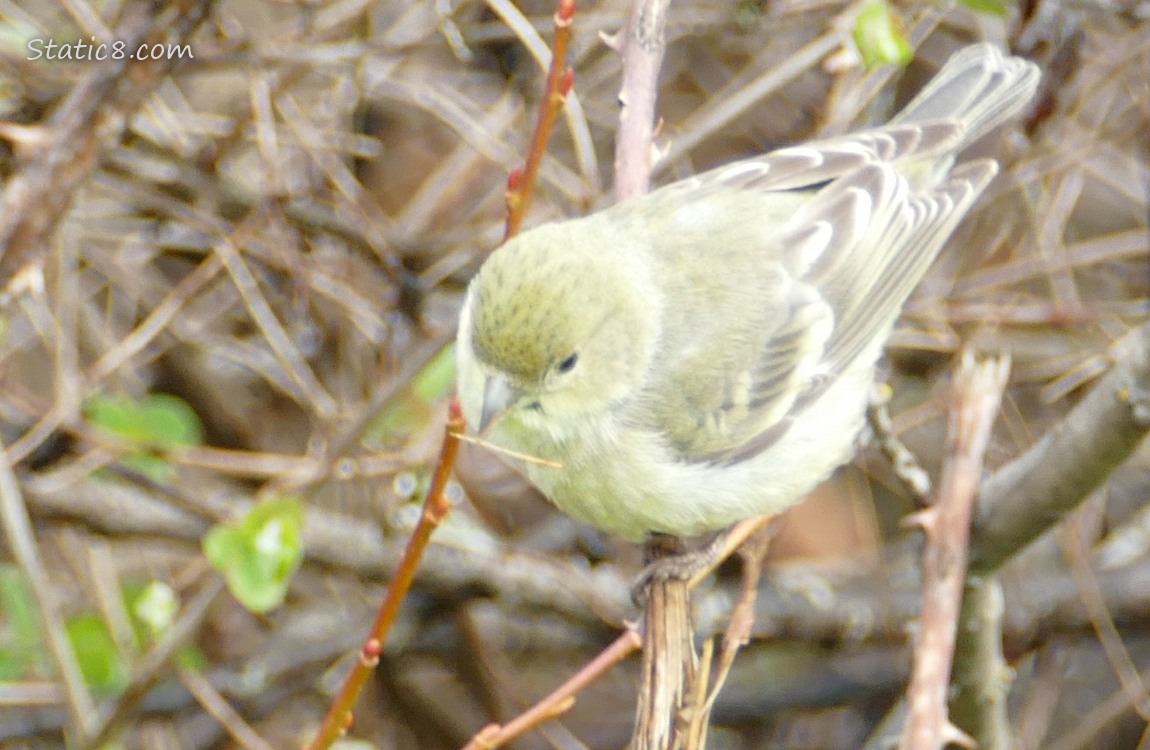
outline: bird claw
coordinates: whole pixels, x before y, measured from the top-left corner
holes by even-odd
[[[681,539],[660,534],[652,535],[652,539],[648,543],[648,553],[654,559],[645,566],[636,577],[631,586],[632,601],[639,607],[644,607],[649,599],[650,586],[670,580],[690,581],[701,571],[711,566],[723,549],[726,541],[726,532],[717,534],[714,539],[701,548],[693,550],[685,550]]]

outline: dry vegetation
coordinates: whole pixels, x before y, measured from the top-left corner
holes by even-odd
[[[316,725],[368,623],[416,513],[410,485],[425,481],[441,437],[448,393],[413,381],[450,341],[464,283],[502,234],[505,176],[522,158],[537,107],[542,70],[525,40],[550,31],[553,4],[386,0],[111,2],[0,0],[0,285],[0,433],[12,468],[0,470],[6,573],[23,575],[48,618],[40,653],[0,687],[0,747],[58,748],[68,715],[135,748],[298,747]],[[844,41],[839,0],[678,0],[670,7],[661,99],[662,181],[784,143],[881,119],[963,42],[989,37],[1039,61],[1046,73],[1042,103],[1031,116],[978,145],[1005,167],[912,302],[892,344],[895,427],[934,473],[942,459],[948,380],[960,347],[1011,354],[1014,366],[987,463],[992,472],[1051,432],[1150,328],[1150,8],[1144,2],[1036,0],[1004,21],[962,8],[901,7],[920,54],[906,74],[826,65]],[[384,748],[458,748],[487,722],[508,720],[584,663],[633,615],[626,583],[639,564],[634,550],[560,518],[485,452],[469,449],[459,473],[468,495],[437,535],[359,711],[353,734]],[[715,709],[712,748],[860,748],[902,693],[918,599],[915,533],[897,525],[913,506],[877,451],[864,449],[858,462],[783,521],[759,599],[756,630]],[[1150,455],[1140,450],[1060,526],[1002,568],[1004,657],[1017,670],[1007,713],[1020,748],[1148,748],[1150,699],[1139,672],[1150,668]],[[579,7],[571,57],[577,97],[565,111],[543,169],[528,224],[591,210],[609,199],[620,59],[598,39],[622,26],[627,3],[586,1]],[[305,558],[283,606],[257,617],[237,604],[204,561],[199,542],[212,524],[235,517],[259,499],[290,491],[306,502]],[[204,444],[172,451],[176,474],[149,479],[83,416],[93,394],[178,394],[204,422]],[[586,691],[570,714],[519,741],[518,747],[622,747],[631,731],[636,663],[632,660]],[[118,697],[93,696],[59,655],[63,623],[86,612],[107,624],[133,681]],[[93,37],[187,43],[195,57],[144,63],[28,60],[27,40]],[[175,635],[140,652],[119,590],[153,580],[170,583],[180,599]],[[699,632],[721,630],[738,579],[729,570],[695,596]],[[174,668],[168,657],[180,642],[194,643],[205,658],[200,671]],[[1,600],[0,649],[13,641],[13,603]],[[1144,370],[1119,393],[1145,409]],[[1009,538],[990,555],[1013,556]],[[1036,506],[1041,525],[1059,516]],[[1060,458],[1057,470],[1087,470]]]

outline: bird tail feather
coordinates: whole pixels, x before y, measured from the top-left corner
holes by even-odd
[[[965,125],[964,143],[972,142],[1015,114],[1032,99],[1040,78],[1039,68],[1033,63],[1020,58],[1006,56],[990,43],[981,43],[966,48],[952,56],[938,73],[890,123],[921,123],[934,120],[957,119]]]

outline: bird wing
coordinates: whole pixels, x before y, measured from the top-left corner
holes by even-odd
[[[650,405],[661,429],[684,461],[732,463],[751,458],[777,441],[834,379],[862,356],[874,359],[903,305],[966,209],[996,171],[992,161],[975,161],[958,167],[939,185],[916,191],[915,156],[933,162],[960,143],[963,127],[954,120],[901,125],[779,151],[710,172],[672,188],[697,194],[666,196],[684,207],[685,221],[705,222],[708,200],[747,202],[736,214],[753,214],[753,205],[786,205],[786,215],[756,218],[749,226],[709,226],[697,234],[703,241],[692,244],[689,230],[675,247],[654,250],[716,255],[714,263],[670,263],[675,268],[707,266],[712,275],[724,280],[685,279],[666,298],[683,300],[687,288],[702,289],[711,301],[689,298],[681,311],[669,310],[670,329],[665,366],[653,391],[664,397]],[[721,315],[697,314],[707,305],[725,305]],[[725,330],[709,329],[699,319],[721,320]],[[746,253],[746,243],[759,243],[762,254]]]

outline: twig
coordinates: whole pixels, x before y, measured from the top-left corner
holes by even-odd
[[[94,749],[106,747],[133,711],[139,705],[179,647],[190,642],[207,617],[212,604],[225,590],[225,583],[222,576],[212,574],[180,614],[176,621],[136,666],[130,683],[111,705],[103,710],[94,728],[92,739],[85,747]]]
[[[917,456],[904,444],[895,431],[888,407],[892,391],[888,384],[882,383],[874,386],[871,392],[867,410],[868,424],[880,449],[886,457],[896,475],[914,494],[916,500],[923,505],[932,492],[931,478],[919,461]]]
[[[817,65],[822,59],[841,46],[844,38],[842,31],[833,30],[813,40],[778,64],[770,66],[752,81],[736,80],[714,94],[689,118],[680,123],[681,135],[672,140],[662,164],[670,164],[688,153],[706,139],[734,121],[763,99]]]
[[[466,428],[458,400],[453,400],[442,447],[420,520],[412,534],[402,559],[357,661],[327,715],[316,738],[308,746],[309,750],[320,750],[329,746],[345,732],[351,721],[351,710],[372,669],[376,666],[386,637],[411,584],[432,532],[451,509],[443,492],[453,467],[460,439]],[[529,154],[524,167],[511,173],[508,183],[506,237],[514,236],[521,226],[555,120],[573,84],[573,70],[564,67],[572,20],[575,11],[574,0],[562,0],[555,16],[556,37],[547,84]]]
[[[696,694],[704,694],[706,699],[693,705],[689,715],[690,725],[685,746],[686,750],[706,748],[706,734],[711,714],[719,693],[729,676],[739,650],[750,642],[755,619],[755,609],[764,562],[771,538],[770,529],[764,525],[759,528],[754,536],[738,548],[743,565],[740,594],[729,618],[724,635],[718,670],[710,686],[706,687],[706,691],[696,690]],[[696,681],[703,686],[709,674],[709,651]]]
[[[64,629],[59,602],[40,556],[28,511],[7,454],[0,449],[0,520],[8,545],[36,600],[39,615],[48,647],[63,684],[72,729],[81,744],[85,743],[94,731],[95,706],[87,689],[76,658]]]
[[[619,125],[616,142],[614,198],[619,202],[647,193],[654,160],[653,136],[655,131],[658,72],[661,66],[665,47],[664,35],[666,10],[670,0],[633,0],[628,24],[620,36],[603,39],[623,57],[623,77],[618,99],[620,106]]]
[[[398,371],[372,392],[368,401],[360,406],[329,440],[317,460],[301,467],[302,471],[296,474],[285,473],[266,488],[269,493],[300,489],[328,480],[331,475],[332,465],[352,450],[373,421],[386,407],[404,394],[411,381],[453,339],[453,333],[442,332],[416,345],[404,358]]]
[[[578,92],[573,89],[570,93],[563,109],[574,151],[574,155],[587,190],[593,196],[599,195],[601,179],[598,162],[587,116]],[[539,33],[513,0],[484,0],[487,7],[502,21],[525,48],[540,67],[551,68],[554,57]],[[575,180],[567,179],[560,185],[552,185],[561,189],[570,189],[574,187]],[[568,177],[572,177],[577,173],[570,173]]]
[[[113,347],[101,355],[99,359],[88,368],[88,381],[99,382],[114,372],[136,355],[165,330],[177,313],[203,288],[214,278],[223,267],[222,259],[219,253],[213,253],[206,258],[190,273],[173,286],[163,299],[148,312],[147,316]],[[242,239],[233,237],[232,241],[241,246],[245,243]],[[245,225],[254,233],[254,222],[249,222]]]
[[[325,140],[320,128],[315,125],[305,108],[300,105],[287,93],[275,98],[275,104],[286,126],[298,139],[302,147],[319,171],[323,173],[343,202],[337,202],[339,209],[359,225],[359,229],[386,272],[396,280],[402,278],[402,267],[392,252],[395,234],[390,217],[383,211],[356,177],[350,167],[325,146]],[[258,196],[255,203],[265,196]]]
[[[176,671],[180,681],[202,707],[225,728],[228,734],[238,745],[246,750],[274,750],[273,746],[258,734],[252,726],[232,707],[203,674],[196,670],[180,666]]]
[[[552,55],[535,130],[532,137],[526,161],[521,169],[513,170],[508,180],[506,238],[510,238],[519,232],[533,193],[537,177],[556,119],[564,104],[573,84],[574,76],[573,70],[565,65],[575,7],[575,0],[560,0],[559,7],[554,17],[555,34]]]
[[[739,549],[749,538],[763,529],[775,519],[778,515],[770,514],[750,518],[739,522],[721,537],[721,547],[708,562],[709,563],[696,572],[690,581],[689,588],[694,588],[717,569],[722,563]]]
[[[466,429],[459,402],[453,399],[450,409],[441,450],[426,496],[421,517],[409,539],[402,559],[360,652],[360,657],[354,664],[339,694],[332,704],[316,737],[307,746],[308,750],[324,750],[345,733],[352,719],[352,709],[364,684],[377,664],[388,634],[414,578],[420,560],[433,532],[451,509],[444,492],[453,467],[459,444],[456,434]]]
[[[1097,702],[1090,711],[1083,716],[1067,731],[1056,737],[1047,738],[1045,743],[1041,746],[1042,750],[1081,750],[1099,745],[1098,740],[1105,727],[1112,724],[1129,711],[1133,706],[1134,699],[1126,689],[1120,686],[1108,695]],[[1150,682],[1150,669],[1142,671],[1138,676],[1142,682]],[[1066,671],[1058,676],[1065,677]]]
[[[334,419],[338,411],[337,403],[326,390],[273,311],[266,297],[260,289],[253,273],[230,238],[222,238],[214,247],[246,307],[251,318],[278,359],[293,386],[297,389],[296,396],[324,422]]]
[[[710,699],[718,693],[718,686],[712,689],[709,678],[713,666],[715,643],[714,639],[706,639],[703,643],[695,678],[680,712],[681,741],[677,744],[685,750],[701,750],[706,747],[706,740],[713,703]]]
[[[1047,747],[1046,737],[1053,724],[1072,674],[1069,666],[1072,660],[1072,653],[1066,638],[1056,636],[1043,643],[1035,655],[1031,686],[1020,705],[1016,710],[1013,725],[1015,729],[1015,747],[1019,750],[1040,750]]]
[[[1150,699],[1146,684],[1138,673],[1138,667],[1127,648],[1111,614],[1108,610],[1095,572],[1091,569],[1089,548],[1075,527],[1081,526],[1080,520],[1087,505],[1077,511],[1066,524],[1060,527],[1058,536],[1071,574],[1081,595],[1083,605],[1087,612],[1100,645],[1122,687],[1130,696],[1133,707],[1143,721],[1150,721]]]
[[[505,725],[491,724],[475,735],[463,750],[492,750],[509,742],[534,727],[567,711],[573,705],[575,696],[590,683],[609,670],[641,646],[642,641],[634,630],[628,628],[606,649],[558,688],[527,711]]]
[[[648,598],[643,619],[643,647],[640,675],[640,687],[636,709],[636,719],[631,746],[635,750],[663,750],[675,746],[680,710],[686,703],[689,690],[696,680],[697,663],[687,581],[674,577],[663,580],[654,580],[647,589]]]
[[[183,305],[223,267],[222,253],[214,253],[195,270],[178,283],[133,331],[88,368],[84,383],[77,387],[77,396],[86,397],[98,389],[95,385],[113,372],[165,331]],[[76,404],[57,399],[38,421],[8,448],[9,455],[14,464],[26,458],[63,425],[75,418]],[[240,246],[255,235],[258,228],[264,221],[254,212],[221,241]]]
[[[972,354],[968,351],[963,354],[955,385],[956,402],[950,423],[947,458],[941,478],[937,504],[914,515],[926,534],[927,545],[923,557],[922,615],[908,692],[909,716],[903,747],[909,750],[938,750],[947,740],[967,743],[967,739],[947,720],[947,694],[955,641],[955,630],[961,601],[971,518],[981,475],[983,458],[1009,372],[1009,359],[994,359],[976,364]]]

